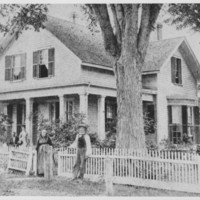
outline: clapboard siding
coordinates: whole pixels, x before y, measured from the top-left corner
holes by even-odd
[[[172,83],[171,78],[171,60],[169,59],[166,64],[162,67],[158,75],[158,89],[157,102],[158,122],[158,127],[157,125],[158,131],[158,142],[162,139],[167,139],[168,135],[168,123],[167,102],[167,97],[172,96],[170,97],[177,96],[196,100],[197,98],[197,92],[196,81],[192,75],[181,54],[179,50],[177,50],[174,54],[173,56],[177,57],[182,59],[182,86],[179,86]]]
[[[45,30],[41,30],[40,32],[26,31],[23,32],[16,41],[13,42],[5,53],[1,58],[0,63],[1,68],[0,69],[0,92],[7,91],[14,91],[27,89],[32,89],[46,87],[66,85],[75,81],[79,80],[80,72],[80,68],[81,62],[79,58],[74,54],[62,43],[54,36],[49,32]],[[55,76],[51,78],[47,78],[37,79],[33,78],[33,66],[32,62],[33,58],[33,52],[42,49],[46,48],[55,48]],[[23,81],[9,82],[11,81],[5,81],[5,56],[8,55],[18,54],[21,53],[27,53],[27,58],[26,79]]]

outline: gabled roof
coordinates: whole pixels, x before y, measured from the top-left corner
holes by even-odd
[[[183,41],[184,39],[184,37],[177,37],[179,38],[175,38],[162,40],[151,42],[150,43],[148,47],[147,52],[145,59],[145,62],[143,68],[143,72],[148,71],[159,71],[167,59],[169,59],[170,56],[174,50],[176,50]]]
[[[111,59],[106,53],[104,49],[102,38],[101,34],[99,33],[92,34],[91,31],[84,27],[70,22],[65,20],[60,19],[53,17],[48,16],[48,20],[45,24],[47,30],[51,32],[54,35],[68,48],[84,62],[87,63],[101,65],[109,67],[112,67],[112,64]]]
[[[80,58],[83,63],[87,63],[112,68],[112,61],[110,56],[106,54],[104,47],[101,33],[93,33],[87,28],[77,24],[75,24],[65,20],[49,16],[45,25],[47,30],[49,31],[56,37],[68,48],[78,57]],[[186,62],[195,78],[200,79],[200,66],[186,39],[182,37],[175,38],[162,40],[151,42],[150,43],[147,50],[147,54],[145,58],[145,62],[143,68],[143,72],[154,72],[159,71],[164,64],[177,49],[179,48],[186,58],[187,56]],[[1,41],[1,47],[3,48],[3,52],[6,48],[6,44],[9,44],[9,38],[7,41],[3,43]],[[10,39],[14,37],[9,35]]]

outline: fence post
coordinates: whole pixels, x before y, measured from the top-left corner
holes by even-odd
[[[35,150],[34,149],[32,153],[33,157],[33,171],[36,176],[37,174],[37,151]]]
[[[53,166],[52,151],[52,146],[46,145],[45,144],[45,148],[44,153],[45,151],[44,160],[44,177],[47,179],[51,179],[53,176]]]
[[[105,172],[105,179],[106,189],[106,193],[108,196],[112,196],[113,194],[113,179],[112,181],[113,177],[113,161],[111,157],[106,157],[105,162],[105,167],[106,171]]]
[[[197,155],[198,167],[198,184],[200,187],[200,155]]]
[[[61,160],[60,155],[61,157],[61,151],[59,149],[58,154],[58,176],[62,175],[61,174]]]

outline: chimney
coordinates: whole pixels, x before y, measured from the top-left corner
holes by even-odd
[[[72,14],[73,23],[75,24],[76,22],[76,13],[74,11]]]
[[[157,41],[162,40],[162,29],[163,25],[160,23],[158,23],[157,26],[157,40],[159,40]]]

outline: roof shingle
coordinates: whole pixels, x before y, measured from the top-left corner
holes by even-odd
[[[104,66],[111,67],[112,65],[111,59],[105,52],[102,40],[102,35],[98,34],[93,35],[88,29],[82,26],[72,23],[68,21],[48,16],[48,20],[45,25],[47,30],[49,31],[59,39],[68,48],[84,62],[92,64],[102,65]]]

